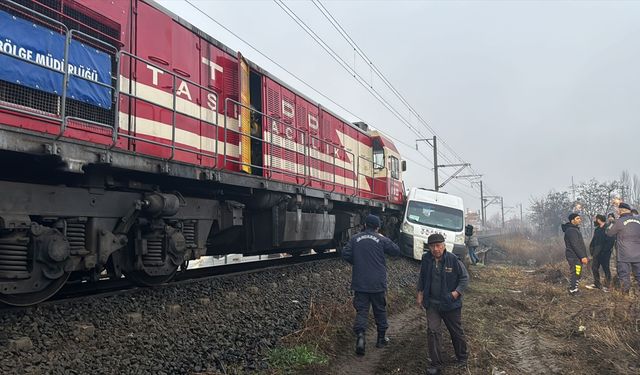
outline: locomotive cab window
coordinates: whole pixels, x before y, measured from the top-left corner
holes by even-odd
[[[384,160],[384,151],[381,149],[377,150],[374,150],[373,155],[374,170],[375,169],[383,169],[385,165]]]
[[[399,165],[399,160],[395,157],[390,155],[389,160],[389,164],[391,176],[392,178],[397,180],[400,178]]]
[[[381,143],[378,139],[374,139],[373,142],[373,159],[374,169],[384,169],[385,167],[385,161],[384,150]]]

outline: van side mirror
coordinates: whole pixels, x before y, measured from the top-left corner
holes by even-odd
[[[406,162],[407,161],[403,160],[401,166],[401,168],[403,172],[406,171],[407,167],[406,169]]]

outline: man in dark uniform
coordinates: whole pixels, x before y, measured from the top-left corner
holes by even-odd
[[[636,280],[640,285],[640,217],[632,215],[631,208],[628,204],[621,202],[618,207],[620,217],[611,225],[605,231],[606,235],[611,236],[615,236],[616,240],[617,262],[617,270],[623,294],[629,294],[631,286],[631,273],[635,274]]]
[[[462,262],[453,254],[446,251],[445,240],[441,234],[433,234],[428,237],[427,244],[431,252],[423,254],[419,280],[417,286],[417,303],[426,309],[428,328],[428,350],[431,361],[431,367],[427,373],[437,373],[444,364],[441,352],[441,329],[443,320],[451,336],[458,366],[465,367],[468,356],[467,344],[461,321],[462,296],[468,284],[468,273]]]
[[[569,265],[571,276],[570,280],[569,293],[575,296],[578,292],[578,284],[582,274],[582,268],[588,264],[587,251],[579,226],[582,220],[578,214],[573,213],[568,216],[569,222],[561,225],[563,231],[566,251],[565,252],[566,258]]]
[[[386,333],[388,326],[386,314],[386,302],[387,278],[385,253],[392,255],[400,255],[399,247],[389,239],[377,232],[380,227],[380,219],[373,215],[368,215],[365,220],[365,230],[352,237],[348,243],[343,249],[342,255],[345,260],[353,265],[351,287],[354,292],[353,304],[356,311],[356,315],[353,329],[356,336],[356,354],[365,355],[365,334],[370,306],[372,306],[378,333],[376,347],[381,348],[385,346],[388,340]]]

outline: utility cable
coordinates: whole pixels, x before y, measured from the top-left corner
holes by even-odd
[[[332,99],[327,95],[321,92],[301,78],[267,55],[252,44],[215,19],[196,5],[190,0],[185,0],[185,2],[207,18],[229,33],[236,38],[273,64],[310,89],[325,99],[338,107],[355,118],[368,123],[363,117],[357,115]],[[413,146],[405,142],[398,138],[384,132],[379,131],[385,136],[405,146],[410,150],[413,150]],[[432,171],[432,168],[420,162],[409,157],[405,154],[404,159],[408,160],[425,170]],[[418,153],[428,161],[432,163],[432,160],[418,150]],[[399,121],[406,122],[407,119],[399,118]]]
[[[321,92],[301,78],[277,62],[246,40],[212,17],[207,13],[201,9],[190,0],[183,0],[188,4],[217,25],[248,46],[253,50],[273,64],[319,95],[323,98],[335,105],[356,119],[362,120],[366,123],[370,123],[361,116],[357,115],[332,99],[327,95]],[[401,143],[412,149],[414,148],[405,142],[400,141],[399,139],[388,134],[382,131],[380,131],[383,135]]]
[[[410,104],[398,90],[393,85],[380,70],[364,52],[348,34],[340,24],[319,0],[312,0],[313,3],[344,39],[353,47],[355,52],[361,56],[364,60],[382,81],[423,125],[426,129],[439,138],[441,143],[455,156],[457,157],[459,161],[464,163],[464,161],[437,133]],[[441,155],[449,162],[445,155]]]
[[[367,84],[365,79],[349,66],[349,64],[343,59],[320,37],[299,17],[281,0],[274,0],[275,3],[296,23],[322,48],[344,69],[351,75],[367,90],[399,120],[405,124],[416,136],[423,136],[420,132],[391,105],[389,103],[379,92]]]

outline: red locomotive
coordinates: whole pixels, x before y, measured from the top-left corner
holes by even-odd
[[[360,225],[363,216],[373,211],[383,218],[385,232],[395,237],[405,197],[401,174],[405,164],[391,141],[362,123],[350,124],[196,28],[148,0],[8,0],[0,3],[0,276],[0,301],[15,305],[30,305],[52,296],[70,277],[94,279],[106,271],[110,277],[127,277],[143,286],[166,282],[191,258],[232,253],[254,254],[339,248]]]

